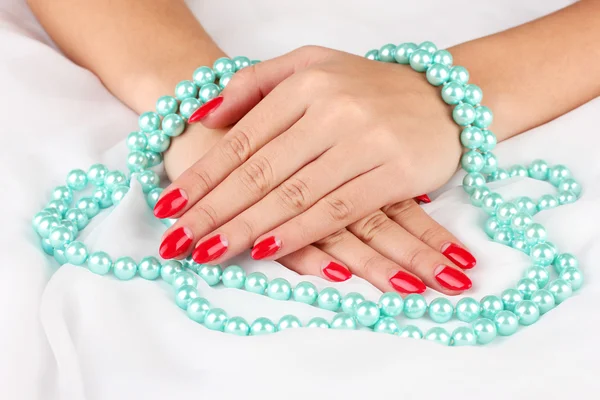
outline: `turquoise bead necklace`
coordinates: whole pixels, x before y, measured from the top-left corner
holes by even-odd
[[[547,240],[546,228],[532,219],[537,212],[573,202],[581,195],[581,187],[564,165],[549,166],[544,160],[535,160],[529,166],[515,165],[507,169],[500,168],[493,152],[497,137],[488,129],[493,120],[492,110],[481,104],[483,93],[479,87],[469,83],[469,72],[462,66],[453,66],[453,57],[447,50],[440,50],[430,41],[417,45],[413,43],[389,44],[367,53],[366,58],[377,61],[409,65],[413,70],[424,73],[429,84],[440,87],[442,100],[453,107],[452,118],[461,127],[460,140],[465,149],[460,164],[466,172],[463,187],[473,205],[481,208],[489,217],[484,226],[485,233],[493,240],[528,254],[533,262],[513,288],[508,288],[498,295],[487,295],[479,301],[470,297],[462,298],[455,304],[445,297],[435,298],[429,305],[421,294],[411,294],[403,298],[395,292],[383,293],[376,303],[355,292],[343,294],[331,286],[319,291],[314,284],[303,280],[294,287],[284,278],[269,279],[261,272],[246,273],[240,266],[199,265],[189,258],[183,261],[162,260],[149,256],[137,262],[129,256],[114,260],[104,251],[91,252],[85,244],[76,240],[78,234],[102,209],[118,205],[127,193],[133,179],[140,183],[149,207],[153,208],[163,189],[159,187],[159,176],[151,169],[162,163],[162,155],[169,147],[171,139],[183,133],[189,117],[203,104],[219,95],[236,72],[257,62],[244,57],[217,59],[212,68],[204,66],[195,71],[191,80],[183,80],[175,87],[175,96],[161,96],[156,103],[156,110],[143,113],[139,118],[139,131],[130,133],[126,140],[130,152],[127,158],[128,174],[97,163],[87,170],[75,169],[67,174],[66,185],[56,187],[51,194],[52,200],[33,219],[34,228],[41,238],[41,247],[60,264],[68,263],[87,267],[91,272],[102,275],[112,272],[117,279],[128,280],[138,275],[147,280],[161,279],[173,287],[176,304],[192,319],[209,329],[243,336],[266,334],[303,326],[299,318],[288,314],[276,322],[264,317],[249,322],[212,305],[197,289],[198,277],[211,286],[220,284],[282,301],[291,300],[337,312],[330,321],[317,316],[304,324],[309,328],[362,329],[404,337],[429,340],[452,346],[486,344],[500,336],[512,335],[522,326],[531,325],[543,315],[568,298],[582,286],[583,280],[578,261],[572,254],[559,252],[556,246]],[[517,176],[527,177],[548,182],[557,188],[557,195],[545,194],[536,201],[526,196],[508,200],[488,187],[486,183]],[[426,316],[440,325],[454,318],[467,323],[449,332],[442,326],[433,327],[424,333],[413,324],[402,324],[401,320],[415,320]],[[75,201],[74,194],[85,190],[92,185],[91,192]]]

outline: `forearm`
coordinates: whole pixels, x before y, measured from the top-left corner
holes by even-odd
[[[30,7],[48,33],[65,54],[76,63],[94,72],[112,93],[137,112],[153,109],[157,98],[165,94],[172,94],[176,83],[186,77],[190,78],[194,69],[201,65],[212,65],[215,59],[224,55],[198,22],[182,0],[28,0]]]
[[[493,35],[459,45],[451,49],[456,64],[466,66],[472,77],[470,81],[480,86],[484,93],[483,103],[494,111],[495,119],[491,128],[501,141],[549,121],[583,104],[600,95],[600,49],[600,1],[589,0],[580,2],[537,20]]]

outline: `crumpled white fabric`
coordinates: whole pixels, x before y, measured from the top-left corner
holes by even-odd
[[[542,318],[541,322],[483,348],[448,348],[432,343],[358,331],[293,330],[264,337],[241,338],[210,331],[188,319],[174,304],[167,284],[136,279],[123,284],[112,277],[97,276],[82,268],[66,265],[59,268],[40,250],[29,221],[70,169],[102,161],[114,168],[124,168],[124,136],[136,128],[137,116],[109,94],[94,75],[70,62],[56,50],[21,0],[4,0],[0,6],[0,104],[1,126],[0,169],[2,176],[0,251],[2,257],[0,287],[0,399],[153,399],[176,398],[268,399],[325,398],[478,399],[597,398],[598,384],[600,277],[597,263],[600,258],[600,139],[597,120],[600,109],[600,98],[550,123],[499,145],[497,151],[501,164],[526,163],[538,157],[568,165],[585,188],[580,202],[536,215],[547,228],[554,244],[579,256],[587,283],[577,295]],[[464,0],[407,2],[345,0],[288,2],[219,0],[188,2],[208,31],[229,54],[265,59],[305,44],[320,44],[361,54],[388,42],[432,40],[442,47],[514,26],[569,4],[567,0],[482,2]],[[424,209],[472,248],[480,264],[469,273],[476,285],[468,294],[477,298],[489,293],[498,293],[516,281],[529,263],[525,255],[489,241],[481,229],[485,216],[471,205],[459,185],[461,174],[432,196],[435,200]],[[137,186],[116,209],[111,209],[83,233],[91,249],[105,249],[114,256],[154,254],[164,227],[153,221]],[[330,312],[291,302],[279,302],[236,290],[209,287],[200,281],[200,290],[213,304],[250,319],[264,315],[274,319],[291,312],[306,320],[315,315],[330,317]],[[506,197],[527,194],[534,197],[552,190],[548,185],[527,179],[515,179],[495,184]],[[294,283],[304,279],[275,263],[250,261],[246,256],[236,260],[249,271],[262,270],[270,277],[282,276]],[[364,281],[356,278],[336,286],[341,292],[358,291],[375,300],[379,293]],[[321,278],[309,277],[319,288],[327,285]],[[528,61],[506,59],[507,63]]]

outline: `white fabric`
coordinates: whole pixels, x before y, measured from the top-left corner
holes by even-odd
[[[580,258],[587,284],[575,297],[543,317],[539,323],[483,348],[447,348],[431,343],[363,332],[295,330],[265,337],[243,338],[212,332],[188,319],[174,304],[167,285],[138,279],[125,283],[65,264],[60,270],[40,249],[30,226],[30,217],[46,203],[50,190],[62,182],[68,170],[101,161],[122,169],[125,153],[124,136],[136,127],[136,116],[103,88],[98,79],[57,52],[21,0],[3,0],[0,9],[0,101],[2,137],[0,164],[3,186],[0,205],[4,217],[0,237],[1,270],[0,289],[0,399],[150,399],[179,398],[234,399],[359,398],[443,399],[597,398],[598,384],[600,277],[597,263],[600,258],[600,137],[597,126],[600,98],[548,124],[498,146],[500,164],[526,163],[537,157],[568,165],[586,190],[580,202],[537,215],[559,248],[574,252]],[[305,44],[320,44],[362,54],[370,48],[392,41],[431,39],[443,47],[514,26],[569,4],[567,0],[443,1],[385,1],[343,0],[329,1],[221,0],[190,3],[200,20],[226,52],[265,59]],[[469,204],[456,176],[425,209],[472,248],[480,263],[469,273],[476,285],[469,294],[477,298],[512,285],[528,264],[525,255],[489,241],[481,230],[484,215]],[[154,253],[163,228],[152,220],[138,189],[132,191],[117,209],[85,231],[85,241],[94,249],[107,249],[113,256],[130,255],[137,257]],[[276,318],[292,312],[304,318],[331,313],[291,302],[278,302],[235,290],[207,288],[202,282],[199,289],[212,303],[249,319],[262,315]],[[552,189],[547,185],[526,179],[501,182],[501,192],[508,196],[527,194],[537,196]],[[296,282],[301,278],[274,263],[251,262],[245,257],[239,262],[249,270],[258,270]],[[358,278],[336,285],[343,293],[358,290],[375,300],[378,291]],[[309,278],[321,287],[326,283],[318,278]]]

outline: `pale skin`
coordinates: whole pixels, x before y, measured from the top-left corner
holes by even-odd
[[[426,215],[412,198],[439,188],[454,174],[461,152],[457,126],[451,120],[449,107],[440,100],[438,91],[408,67],[379,63],[330,49],[307,47],[240,71],[223,92],[224,103],[174,141],[165,158],[166,171],[174,181],[165,193],[177,188],[185,191],[189,201],[176,215],[180,220],[164,234],[185,226],[198,244],[218,234],[227,238],[227,251],[209,263],[221,263],[269,237],[276,237],[282,247],[269,257],[300,273],[321,275],[323,267],[333,261],[385,291],[398,290],[389,280],[400,270],[438,291],[452,295],[469,288],[444,285],[438,278],[442,266],[461,272],[461,263],[442,254],[449,244],[465,247],[458,239]],[[176,82],[189,77],[198,65],[209,65],[224,54],[200,26],[183,2],[167,0],[142,1],[28,0],[34,12],[53,39],[73,61],[94,72],[112,93],[137,112],[151,110],[160,95],[172,93]],[[500,142],[549,121],[600,95],[600,69],[589,67],[600,62],[600,1],[586,0],[530,23],[453,47],[454,65],[465,65],[485,94],[483,102],[495,112],[492,129]],[[190,254],[192,247],[179,256]]]

